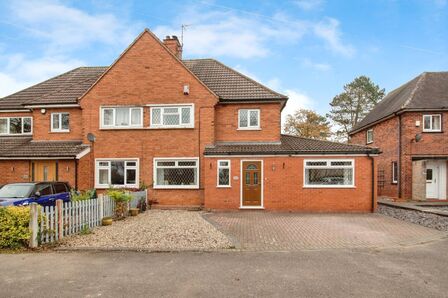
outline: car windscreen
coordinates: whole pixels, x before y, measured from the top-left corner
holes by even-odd
[[[10,184],[12,185],[7,185],[3,186],[0,190],[0,198],[24,198],[29,197],[32,192],[34,185],[26,185]]]

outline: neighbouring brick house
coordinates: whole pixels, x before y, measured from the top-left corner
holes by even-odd
[[[342,144],[281,135],[281,112],[287,101],[287,97],[271,90],[213,59],[182,60],[182,49],[176,37],[168,37],[162,42],[146,29],[110,67],[81,67],[6,97],[0,100],[0,183],[40,180],[65,180],[78,189],[96,188],[101,191],[109,187],[137,188],[142,184],[149,185],[149,196],[161,206],[181,207],[198,206],[214,209],[262,208],[274,210],[298,210],[323,212],[342,211],[367,212],[375,208],[375,158],[379,150],[365,146]]]
[[[448,72],[425,72],[398,88],[392,91],[351,131],[351,143],[379,147],[382,153],[378,159],[378,195],[397,199],[410,200],[447,200],[448,125]]]

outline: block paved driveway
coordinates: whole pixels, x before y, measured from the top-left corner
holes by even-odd
[[[336,248],[387,248],[401,246],[410,246],[444,238],[448,236],[446,232],[439,231],[378,214],[314,214],[284,213],[253,211],[241,211],[239,212],[211,213],[204,214],[204,218],[213,224],[233,241],[236,247],[244,250],[265,251],[284,251],[325,249]]]

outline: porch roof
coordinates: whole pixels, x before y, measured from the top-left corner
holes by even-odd
[[[302,154],[306,155],[323,154],[380,154],[380,149],[365,146],[341,143],[300,137],[288,135],[282,135],[279,143],[236,143],[226,142],[207,147],[204,153],[206,155],[289,155]]]
[[[22,159],[33,158],[52,158],[56,157],[65,158],[75,158],[84,151],[90,149],[89,145],[84,144],[80,141],[33,141],[32,138],[26,137],[0,137],[0,159],[13,159],[18,158]]]

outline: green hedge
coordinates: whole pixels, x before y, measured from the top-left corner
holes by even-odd
[[[9,207],[0,208],[0,248],[18,248],[23,246],[27,246],[31,235],[31,232],[29,228],[30,216],[30,207],[21,207],[11,206]]]

